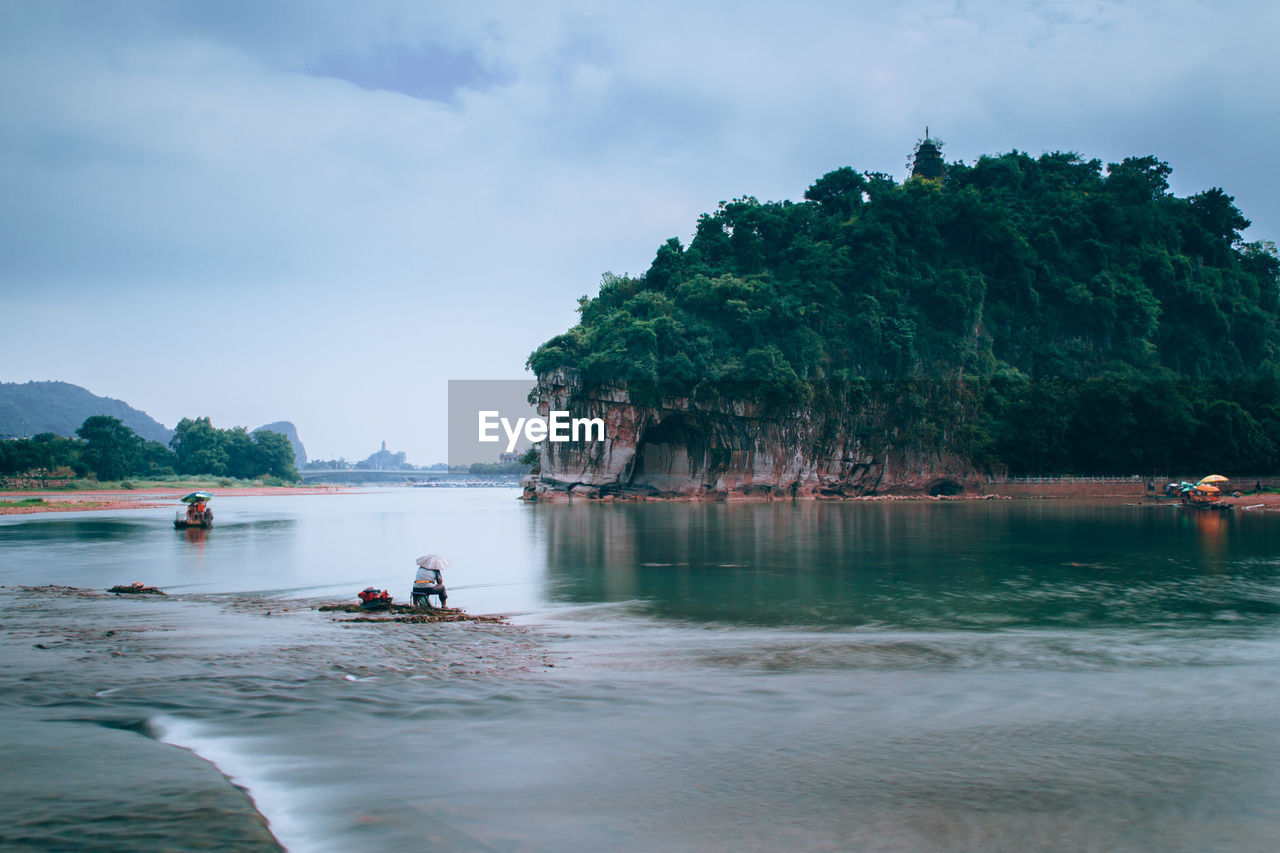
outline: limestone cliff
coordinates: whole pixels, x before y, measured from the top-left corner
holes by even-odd
[[[546,417],[551,410],[569,411],[573,417],[602,418],[606,426],[604,441],[542,442],[539,473],[525,479],[525,499],[640,497],[684,499],[837,498],[876,494],[951,494],[979,489],[985,480],[964,455],[953,448],[953,436],[932,432],[927,441],[913,438],[894,409],[893,395],[859,390],[801,411],[775,412],[756,402],[720,397],[709,399],[672,398],[640,403],[623,383],[586,386],[576,372],[561,368],[539,377],[537,392],[539,413]]]

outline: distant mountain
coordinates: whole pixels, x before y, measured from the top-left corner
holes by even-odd
[[[359,469],[378,470],[390,470],[406,468],[407,463],[407,455],[403,452],[392,452],[387,450],[386,444],[384,440],[380,450],[371,455],[364,460],[356,463],[355,467]]]
[[[0,439],[29,437],[46,432],[73,438],[86,418],[96,415],[114,416],[144,439],[159,441],[167,446],[174,432],[145,413],[117,399],[97,396],[80,386],[57,381],[19,383],[0,383]],[[307,460],[305,448],[299,438],[295,425],[289,421],[278,421],[259,427],[252,431],[268,430],[285,434],[293,448],[297,467],[301,468]]]
[[[256,428],[253,432],[264,430],[272,431],[284,434],[288,439],[294,451],[296,467],[301,470],[307,461],[307,455],[304,446],[298,436],[295,425],[289,421],[278,421]]]
[[[0,383],[0,438],[29,437],[46,432],[73,437],[86,418],[96,415],[107,415],[117,418],[145,439],[158,441],[167,445],[174,432],[144,412],[136,409],[119,400],[95,395],[80,386],[58,381],[18,383]]]

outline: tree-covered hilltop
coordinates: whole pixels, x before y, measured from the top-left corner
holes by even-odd
[[[100,481],[117,480],[127,477],[165,477],[176,473],[252,479],[263,477],[286,482],[300,481],[294,462],[294,450],[286,434],[264,429],[249,433],[245,428],[217,429],[208,418],[183,419],[176,428],[169,448],[157,441],[143,439],[119,419],[108,415],[88,416],[76,431],[79,440],[44,432],[31,438],[0,441],[0,475],[86,477],[91,475]]]
[[[539,375],[570,366],[590,382],[620,381],[667,396],[748,393],[783,410],[848,400],[847,386],[893,388],[901,404],[919,410],[916,427],[964,412],[962,446],[978,462],[1019,470],[1127,471],[1204,466],[1242,471],[1275,467],[1280,458],[1280,261],[1271,242],[1244,243],[1239,232],[1250,224],[1219,187],[1184,198],[1169,193],[1170,166],[1151,156],[1107,165],[1066,152],[1035,157],[1016,152],[919,170],[902,185],[885,175],[840,168],[816,180],[799,203],[738,198],[701,217],[689,247],[668,239],[642,277],[606,275],[596,297],[580,299],[578,325],[538,347],[528,364]],[[957,404],[950,408],[925,404],[940,386]]]
[[[0,382],[0,438],[29,437],[46,432],[71,438],[87,417],[95,415],[107,415],[117,418],[144,439],[166,444],[172,436],[172,432],[145,412],[136,409],[121,400],[96,395],[82,387],[61,381],[33,381],[22,383]]]

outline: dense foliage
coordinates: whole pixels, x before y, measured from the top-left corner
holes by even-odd
[[[662,395],[748,394],[781,410],[846,403],[871,387],[920,412],[915,431],[948,430],[977,461],[1018,471],[1126,472],[1190,466],[1255,471],[1280,464],[1280,286],[1280,264],[1273,243],[1243,243],[1239,232],[1250,223],[1218,187],[1184,199],[1169,192],[1170,166],[1150,156],[1107,165],[1060,152],[1036,158],[1017,152],[947,166],[943,178],[895,183],[889,176],[838,169],[815,181],[799,204],[739,198],[700,218],[690,246],[668,239],[642,277],[605,275],[597,296],[580,299],[578,325],[538,347],[528,364],[537,374],[571,366],[590,382],[619,381]],[[938,406],[939,395],[957,405]]]
[[[293,448],[284,434],[268,430],[260,430],[250,433],[243,427],[220,429],[213,427],[209,417],[194,419],[183,418],[176,427],[170,443],[176,457],[177,473],[200,473],[246,479],[268,476],[293,481],[300,479],[296,469]]]
[[[156,441],[145,440],[114,416],[98,415],[88,417],[76,431],[80,441],[45,432],[30,439],[17,439],[0,442],[0,475],[22,475],[37,471],[52,472],[62,470],[65,474],[83,477],[91,474],[98,480],[117,480],[127,477],[161,477],[177,473],[249,479],[272,477],[291,482],[298,480],[292,447],[285,435],[265,429],[250,433],[242,427],[226,430],[215,429],[208,418],[181,420],[170,443],[171,449]]]

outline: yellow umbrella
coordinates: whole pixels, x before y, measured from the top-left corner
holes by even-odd
[[[1227,477],[1222,475],[1214,474],[1201,479],[1198,483],[1207,484],[1230,481]]]

